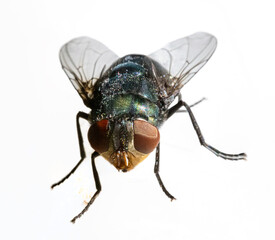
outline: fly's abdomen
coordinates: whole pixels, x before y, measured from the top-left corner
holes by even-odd
[[[155,80],[152,75],[151,71],[151,61],[146,56],[138,55],[128,55],[118,60],[118,62],[113,65],[107,73],[108,76],[100,83],[100,91],[103,96],[107,96],[119,94],[134,94],[138,95],[155,103],[158,101],[158,86]]]

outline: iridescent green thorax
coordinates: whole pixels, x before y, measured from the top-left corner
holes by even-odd
[[[163,120],[163,115],[161,103],[159,99],[159,88],[156,80],[152,72],[151,67],[152,62],[147,57],[140,55],[128,55],[118,60],[104,75],[101,80],[98,81],[95,87],[91,118],[92,116],[92,121],[98,121],[102,119],[125,118],[130,118],[134,119],[141,118],[156,126],[160,126]]]

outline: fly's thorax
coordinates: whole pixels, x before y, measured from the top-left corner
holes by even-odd
[[[88,138],[91,145],[94,149],[98,152],[107,160],[119,170],[126,172],[134,168],[138,164],[142,161],[155,149],[159,142],[160,137],[158,129],[154,126],[146,121],[139,119],[131,120],[119,119],[114,121],[102,120],[95,123],[90,127],[88,134]]]
[[[92,110],[91,120],[94,122],[104,119],[111,119],[114,117],[120,117],[123,115],[129,115],[126,117],[142,118],[156,126],[160,126],[162,124],[164,117],[164,113],[167,109],[164,108],[163,98],[161,98],[163,89],[159,85],[156,74],[157,71],[152,70],[153,63],[152,60],[145,56],[139,55],[129,55],[120,59],[112,65],[108,71],[106,71],[102,78],[97,81],[94,87],[94,92],[90,107]]]

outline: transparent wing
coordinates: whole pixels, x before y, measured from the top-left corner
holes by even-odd
[[[70,41],[64,45],[62,47],[60,51],[60,59],[62,67],[65,72],[75,88],[83,99],[85,103],[85,101],[93,96],[93,88],[97,80],[101,77],[105,70],[109,68],[112,63],[118,59],[118,56],[101,43],[93,39],[86,37],[80,37]]]
[[[167,97],[176,96],[179,92],[182,87],[200,70],[209,59],[212,55],[215,50],[217,45],[217,41],[215,37],[207,33],[199,32],[184,38],[179,39],[168,44],[163,48],[149,55],[149,57],[157,62],[168,71],[169,75],[162,80],[166,81],[163,84],[167,93]]]

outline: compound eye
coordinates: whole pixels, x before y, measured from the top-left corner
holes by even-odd
[[[156,127],[149,123],[145,121],[139,120],[135,120],[134,123],[134,146],[136,150],[142,153],[147,154],[151,152],[155,149],[158,144],[160,139],[160,135],[158,130]]]
[[[108,132],[108,120],[102,120],[93,124],[90,128],[88,132],[88,139],[92,148],[99,153],[105,152],[107,151],[109,147]]]

